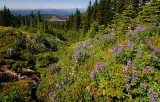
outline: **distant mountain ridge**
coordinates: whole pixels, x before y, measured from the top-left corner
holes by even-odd
[[[76,12],[76,8],[73,9],[27,9],[29,10],[25,9],[21,9],[23,10],[17,9],[12,9],[10,10],[13,15],[19,15],[20,14],[24,16],[24,15],[28,15],[32,13],[31,12],[32,10],[34,14],[37,14],[39,10],[41,13],[42,14],[52,14],[62,16],[67,16],[71,14],[74,14]],[[86,8],[80,8],[78,9],[82,12],[86,10]]]

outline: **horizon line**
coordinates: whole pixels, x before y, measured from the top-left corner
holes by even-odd
[[[72,9],[88,9],[84,7],[79,7],[75,8],[77,7],[73,8],[60,8],[56,7],[50,8],[43,7],[33,8],[10,8],[6,6],[8,8],[11,10],[30,10],[43,9],[69,9],[67,10]],[[1,10],[4,8],[2,7],[0,9]]]

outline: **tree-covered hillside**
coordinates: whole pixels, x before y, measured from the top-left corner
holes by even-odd
[[[64,102],[124,102],[160,102],[160,1],[156,0],[95,0],[94,4],[90,1],[86,12],[81,12],[77,9],[75,14],[70,15],[68,19],[64,22],[56,23],[52,23],[42,18],[40,12],[35,16],[32,11],[31,16],[15,16],[11,15],[10,11],[6,6],[0,13],[0,79],[3,83],[0,83],[1,90],[0,91],[0,101],[4,102],[27,101]],[[18,76],[18,79],[14,78],[13,75]]]

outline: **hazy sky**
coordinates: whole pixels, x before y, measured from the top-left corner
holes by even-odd
[[[88,6],[89,2],[89,0],[0,0],[0,8],[4,8],[3,7],[5,4],[8,8],[13,9],[30,9],[45,8],[56,8],[61,9],[65,8],[63,9],[78,8],[86,8]],[[94,1],[96,0],[91,0]]]

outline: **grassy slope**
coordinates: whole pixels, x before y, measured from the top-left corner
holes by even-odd
[[[23,68],[30,68],[34,70],[37,70],[35,69],[42,66],[46,66],[48,63],[52,63],[57,61],[57,57],[55,56],[54,51],[61,42],[60,40],[56,38],[49,34],[43,34],[45,35],[39,34],[29,33],[25,31],[20,30],[10,27],[1,27],[0,25],[0,69],[5,65],[10,66],[9,69],[15,70]],[[35,87],[33,83],[33,80],[21,80],[23,81],[19,81],[15,82],[16,81],[10,82],[6,82],[0,83],[1,90],[0,91],[0,101],[11,101],[9,102],[17,101],[31,101],[32,93],[32,89],[36,88]],[[2,79],[3,81],[3,74],[2,76],[0,71],[0,80]],[[9,50],[10,48],[10,52]]]
[[[147,101],[151,100],[151,96],[152,95],[148,94],[150,89],[153,88],[157,96],[159,102],[160,86],[160,75],[159,71],[160,65],[160,38],[160,33],[159,27],[152,25],[147,25],[143,26],[138,26],[135,30],[130,33],[125,34],[121,34],[121,31],[118,29],[107,34],[98,34],[95,38],[80,42],[72,44],[71,46],[64,46],[58,47],[58,51],[54,53],[48,50],[46,46],[36,42],[35,38],[43,36],[50,43],[55,43],[52,39],[51,35],[37,35],[17,30],[12,28],[4,27],[0,27],[0,31],[1,35],[0,39],[1,43],[0,46],[1,64],[13,64],[16,68],[15,62],[16,64],[17,60],[12,57],[16,56],[21,59],[20,62],[27,61],[31,61],[26,59],[26,55],[30,55],[29,59],[34,56],[36,60],[35,64],[38,69],[37,71],[41,72],[41,76],[42,80],[37,87],[37,96],[38,100],[42,100],[46,101],[50,100],[65,101],[115,101]],[[11,56],[5,47],[11,47],[19,54]],[[137,67],[138,81],[139,82],[135,82],[133,75],[133,67]],[[54,63],[53,55],[58,57],[59,61],[55,64],[51,64],[46,68],[42,68],[49,63]],[[131,60],[131,65],[125,74],[123,67],[126,67],[128,62]],[[14,43],[16,38],[23,45],[17,45]],[[141,90],[142,84],[146,84],[146,91]],[[129,84],[131,86],[131,90],[128,92],[126,89]],[[94,79],[91,79],[91,72],[95,74]],[[115,48],[118,44],[123,44],[116,50]],[[128,82],[125,80],[125,76],[130,77]],[[30,44],[34,47],[26,47],[24,46]],[[15,94],[11,95],[8,99],[17,94],[15,90]],[[0,94],[2,99],[4,93]],[[4,84],[2,84],[3,87],[8,87]],[[23,81],[21,85],[26,84]],[[19,63],[19,65],[23,65],[23,63]],[[151,72],[150,67],[146,67],[151,65]],[[151,54],[152,51],[155,54]],[[23,66],[17,66],[20,67],[25,67]],[[153,58],[156,56],[155,60]],[[13,91],[16,89],[14,87]],[[115,49],[115,52],[112,50]],[[97,68],[99,65],[99,69]],[[152,65],[154,68],[153,70]],[[122,50],[119,49],[122,48]]]
[[[15,68],[16,67],[19,65],[16,63],[20,63],[22,64],[26,63],[26,65],[19,67],[23,67],[31,66],[29,67],[27,68],[34,68],[34,66],[33,65],[38,64],[43,66],[48,64],[49,62],[50,64],[49,60],[51,60],[55,61],[57,59],[54,59],[54,53],[53,51],[57,49],[58,44],[62,43],[61,42],[61,41],[49,34],[34,34],[19,30],[9,27],[0,27],[0,54],[1,58],[0,59],[0,63],[5,64],[15,64]],[[42,62],[41,58],[45,58],[46,61],[44,64],[44,61],[42,65],[41,61]],[[50,59],[48,59],[45,57],[50,56]],[[9,53],[9,49],[12,49],[11,53],[10,51]],[[20,62],[17,62],[18,61]]]
[[[148,101],[151,99],[151,95],[147,93],[152,87],[155,91],[159,102],[160,86],[160,81],[159,79],[160,75],[159,71],[160,65],[160,31],[158,27],[151,24],[151,25],[142,26],[144,25],[138,26],[133,32],[125,34],[121,34],[119,30],[112,31],[111,34],[103,35],[99,35],[92,39],[88,39],[88,40],[76,43],[56,53],[60,55],[57,65],[49,66],[43,74],[43,76],[45,72],[46,77],[42,78],[42,80],[38,86],[37,94],[39,99],[49,100],[66,101],[101,101],[110,101],[108,100],[115,101]],[[133,74],[133,67],[135,67],[138,75],[138,82],[136,82]],[[126,67],[128,62],[131,60],[131,65],[125,74],[123,67]],[[142,84],[146,84],[146,91],[141,90]],[[94,71],[95,75],[94,80],[91,79],[91,72]],[[123,44],[116,49],[114,53],[113,50],[118,44]],[[131,87],[131,91],[127,92],[127,88],[129,84]],[[129,82],[125,81],[125,76],[129,76]],[[97,65],[102,65],[99,69],[95,67],[99,66]],[[151,45],[147,42],[151,41]],[[155,54],[151,54],[152,51]],[[156,56],[156,59],[152,58]],[[119,49],[122,48],[122,51]]]

